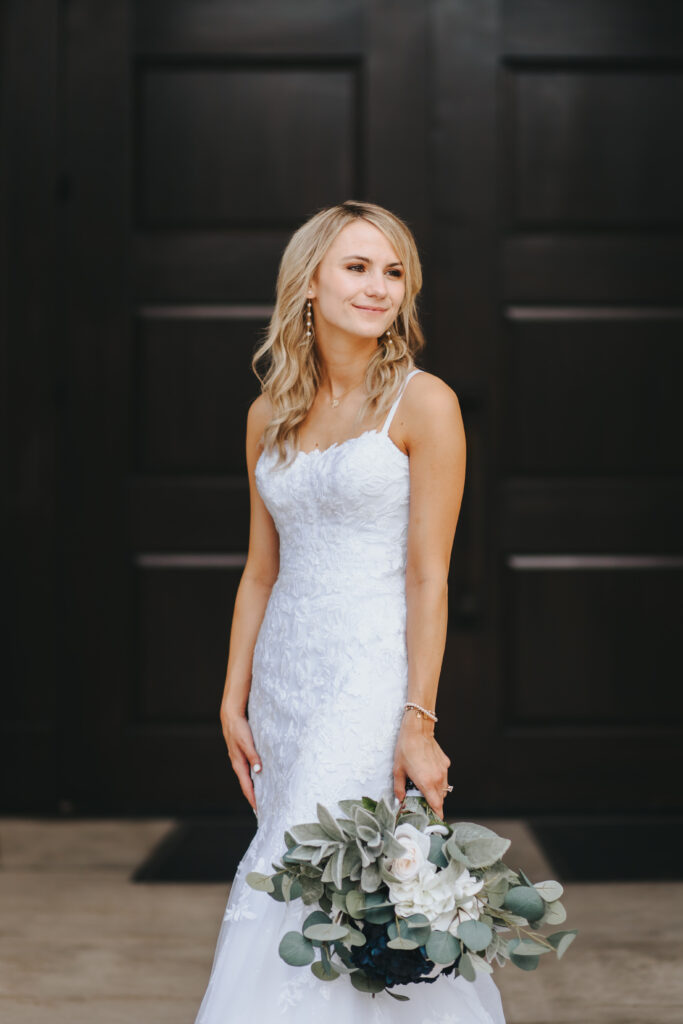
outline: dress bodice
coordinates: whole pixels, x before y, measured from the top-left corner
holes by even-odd
[[[420,369],[414,369],[407,377],[381,428],[373,429],[322,450],[298,451],[291,462],[278,464],[276,451],[263,452],[257,462],[255,473],[257,487],[274,522],[280,538],[280,568],[277,587],[296,590],[299,597],[314,596],[352,587],[380,593],[384,590],[395,591],[404,586],[409,508],[409,458],[389,437],[388,430],[408,381]]]

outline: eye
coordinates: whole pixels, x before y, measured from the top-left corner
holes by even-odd
[[[403,276],[403,272],[399,269],[394,269],[389,272],[393,277],[399,278]]]
[[[362,264],[358,264],[347,267],[347,269],[352,270],[364,270],[365,266]]]

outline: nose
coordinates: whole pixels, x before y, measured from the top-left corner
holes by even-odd
[[[373,273],[368,275],[366,282],[366,286],[365,290],[368,295],[377,296],[384,296],[387,292],[387,286],[385,277],[381,271],[376,271]]]

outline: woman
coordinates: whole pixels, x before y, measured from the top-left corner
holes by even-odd
[[[251,1019],[262,1024],[361,1024],[372,1021],[455,1024],[501,1024],[503,1017],[497,987],[487,974],[472,983],[451,976],[404,988],[409,1002],[359,992],[343,977],[332,985],[284,962],[277,953],[283,933],[298,928],[311,907],[278,903],[246,886],[249,871],[270,871],[284,849],[283,831],[293,824],[315,820],[318,801],[340,816],[337,800],[365,795],[404,797],[409,777],[441,817],[450,761],[434,738],[434,709],[446,637],[448,568],[464,484],[465,438],[457,396],[441,379],[413,366],[424,341],[415,310],[422,275],[414,239],[403,221],[374,203],[348,202],[320,211],[294,233],[281,259],[275,308],[266,339],[254,355],[253,365],[263,390],[248,412],[246,450],[251,500],[249,551],[234,608],[221,722],[232,765],[258,820],[258,830],[236,872],[219,937],[212,974],[195,1024],[237,1024]],[[262,380],[256,366],[262,358],[269,360]]]

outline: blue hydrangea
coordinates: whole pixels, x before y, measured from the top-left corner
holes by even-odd
[[[359,922],[366,937],[365,945],[351,947],[350,958],[353,964],[368,975],[382,980],[387,988],[397,985],[423,982],[432,983],[439,977],[423,977],[434,969],[434,963],[427,958],[424,945],[412,950],[396,950],[389,948],[387,944],[389,940],[386,924],[374,924],[365,921]],[[457,961],[446,967],[441,973],[448,976],[457,970]]]

